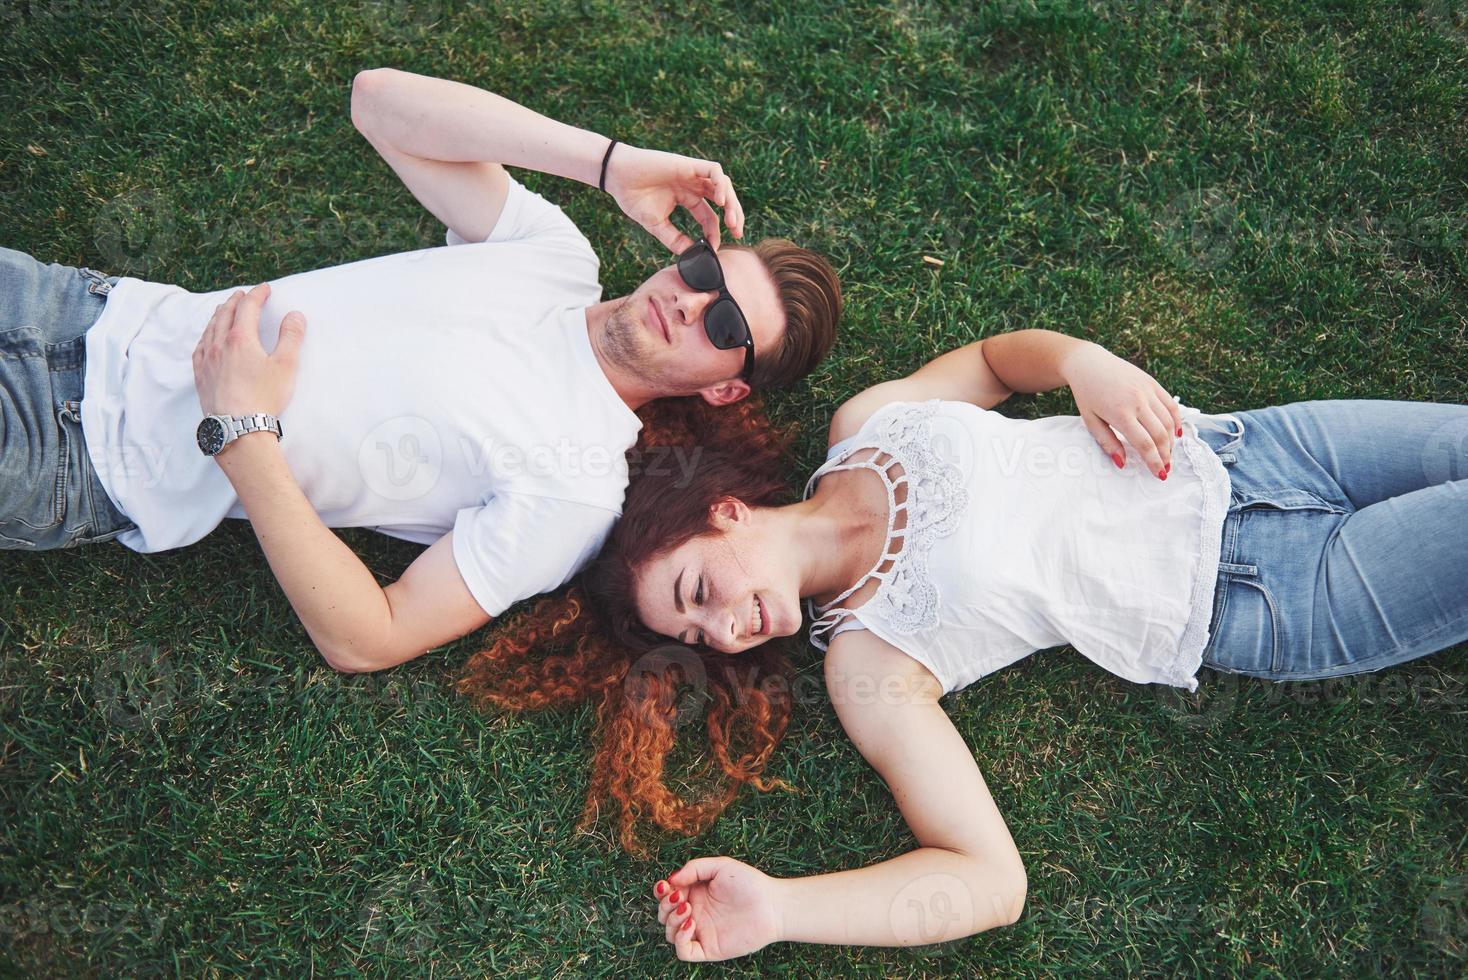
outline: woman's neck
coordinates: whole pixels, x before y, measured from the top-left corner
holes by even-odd
[[[886,518],[872,513],[850,494],[837,493],[818,493],[809,499],[772,510],[769,515],[776,523],[777,539],[786,542],[789,556],[799,570],[800,599],[840,594],[870,572],[878,553],[873,553],[873,537],[879,534],[885,547]]]

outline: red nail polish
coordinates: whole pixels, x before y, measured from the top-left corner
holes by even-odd
[[[691,928],[693,924],[693,918],[688,918],[690,919],[685,920],[683,924],[679,926],[679,931],[687,930]]]
[[[1118,468],[1123,468],[1124,462],[1122,454],[1120,452],[1116,452],[1111,455],[1111,459]]]
[[[655,895],[660,898],[666,891],[668,886],[665,882],[659,881],[655,887]]]
[[[1170,462],[1164,465],[1164,471],[1170,475],[1171,466]]]
[[[688,903],[684,901],[676,910],[677,915],[684,915],[688,912],[690,907]]]
[[[669,902],[676,905],[681,899],[681,894],[678,890],[674,890],[669,896]]]
[[[1176,430],[1176,436],[1181,437],[1183,434],[1183,430],[1180,426]]]
[[[1158,470],[1158,475],[1160,480],[1165,480],[1167,475],[1167,470]]]

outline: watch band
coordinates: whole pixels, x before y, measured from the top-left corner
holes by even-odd
[[[239,416],[223,416],[228,422],[231,432],[227,442],[244,434],[257,431],[270,431],[282,439],[282,431],[279,421],[276,417],[263,413],[256,413],[251,415]]]

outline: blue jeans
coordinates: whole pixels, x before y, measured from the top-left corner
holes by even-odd
[[[0,247],[0,549],[42,550],[110,540],[134,526],[113,506],[93,467],[82,432],[80,410],[84,384],[86,332],[99,318],[112,285],[118,280],[88,269],[41,263],[22,252]]]
[[[1468,642],[1468,405],[1382,400],[1317,400],[1234,413],[1243,431],[1198,430],[1224,463],[1233,487],[1224,526],[1211,638],[1203,654],[1204,667],[1276,680],[1313,680],[1376,670]]]

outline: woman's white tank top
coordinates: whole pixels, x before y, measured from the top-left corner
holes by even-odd
[[[1168,479],[1160,481],[1126,441],[1126,466],[1117,470],[1076,415],[1018,420],[964,402],[891,403],[874,414],[853,437],[834,445],[805,488],[808,498],[821,475],[863,467],[881,475],[890,498],[887,549],[872,571],[831,603],[811,609],[810,641],[823,650],[838,632],[866,628],[927,666],[949,693],[1041,649],[1068,644],[1102,667],[1130,681],[1162,683],[1192,689],[1207,641],[1230,486],[1227,473],[1214,451],[1196,435],[1198,426],[1231,431],[1243,423],[1233,415],[1207,415],[1180,404],[1185,435],[1176,441]],[[873,576],[880,581],[876,594],[853,610],[840,604]]]

